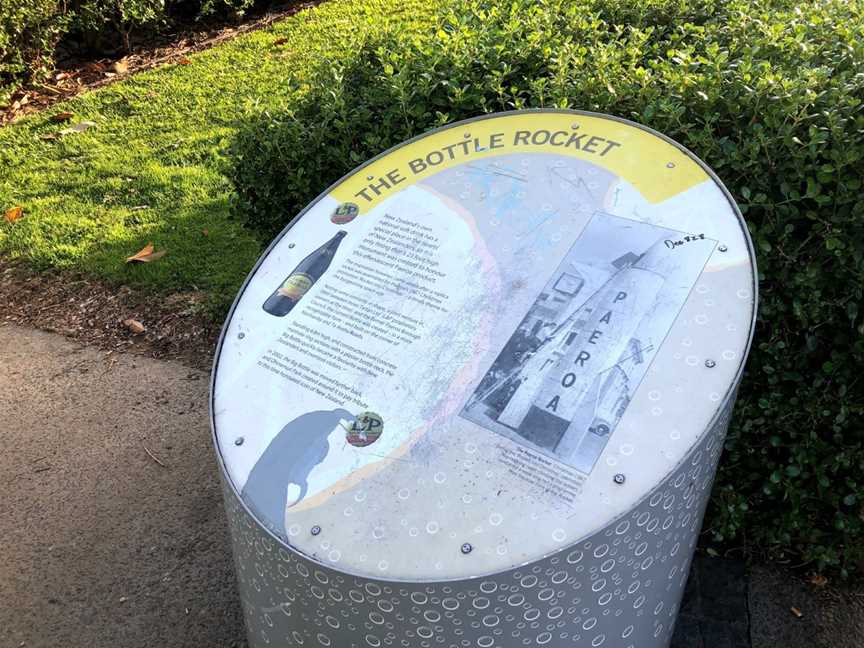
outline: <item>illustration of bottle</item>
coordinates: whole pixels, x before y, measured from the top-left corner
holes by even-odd
[[[289,313],[314,284],[328,269],[342,240],[348,232],[341,230],[328,241],[301,261],[282,283],[268,298],[263,305],[263,309],[269,314],[281,317]]]

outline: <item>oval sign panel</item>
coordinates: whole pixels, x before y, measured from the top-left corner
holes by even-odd
[[[566,548],[625,514],[667,477],[700,440],[733,395],[750,340],[755,304],[754,265],[745,226],[727,192],[701,162],[669,139],[629,122],[600,115],[558,111],[525,111],[488,116],[439,129],[388,151],[338,182],[316,200],[271,245],[246,282],[225,325],[214,374],[212,411],[216,442],[230,484],[253,516],[275,536],[310,558],[349,573],[387,579],[436,580],[499,572]]]

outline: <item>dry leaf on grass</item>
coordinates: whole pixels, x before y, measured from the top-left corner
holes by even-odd
[[[135,335],[139,335],[144,333],[146,331],[146,327],[140,322],[134,319],[129,318],[123,321],[124,326],[132,333]]]
[[[288,38],[284,37],[280,37],[273,41],[272,46],[277,46],[282,45],[288,42]]]
[[[89,121],[83,121],[69,128],[64,129],[58,132],[61,135],[66,135],[85,131],[90,128],[96,126],[95,122]]]
[[[153,253],[154,247],[152,243],[148,243],[147,245],[134,255],[131,256],[126,259],[127,263],[135,261],[144,256],[148,256]]]
[[[50,117],[50,121],[55,122],[60,122],[67,121],[73,117],[75,113],[66,111],[64,112],[60,112],[55,114]]]
[[[181,65],[187,65],[191,64],[191,60],[185,57],[180,57],[182,58],[178,59],[177,63]]]
[[[9,209],[5,211],[5,220],[10,223],[13,223],[20,219],[23,214],[23,206],[16,206]]]
[[[111,67],[111,71],[118,74],[125,74],[128,70],[128,62],[122,59],[113,63]]]
[[[153,261],[160,258],[166,254],[164,250],[156,252],[154,250],[153,243],[147,243],[140,251],[126,259],[126,263],[145,263]]]

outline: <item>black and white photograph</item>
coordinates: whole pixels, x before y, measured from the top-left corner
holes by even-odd
[[[601,213],[595,214],[530,307],[465,406],[461,416],[559,460],[588,474],[629,406],[633,394],[717,243],[700,233],[686,233]]]

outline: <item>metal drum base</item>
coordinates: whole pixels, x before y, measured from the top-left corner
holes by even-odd
[[[623,648],[661,648],[669,644],[728,424],[734,393],[722,414],[701,442],[665,481],[628,514],[582,542],[520,568],[473,579],[430,582],[383,581],[357,577],[317,564],[275,539],[253,519],[229,487],[224,491],[250,648],[294,646],[352,648],[494,648],[515,648],[521,646],[563,646]]]

